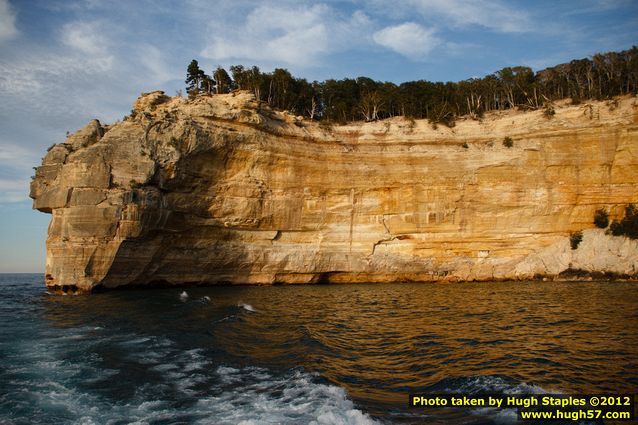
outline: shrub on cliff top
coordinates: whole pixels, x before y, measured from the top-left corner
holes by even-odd
[[[544,118],[551,119],[555,114],[556,113],[554,108],[553,105],[549,104],[547,105],[546,105],[543,111]]]
[[[594,219],[594,223],[598,228],[605,229],[609,224],[609,217],[607,212],[603,209],[599,209],[595,211]]]

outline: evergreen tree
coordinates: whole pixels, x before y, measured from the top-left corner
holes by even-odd
[[[232,86],[232,81],[229,75],[225,69],[220,66],[219,65],[213,73],[213,77],[215,81],[216,85],[216,93],[218,94],[223,93],[227,93],[231,90]]]
[[[232,78],[222,67],[217,67],[210,80],[200,69],[194,59],[188,67],[187,82],[189,95],[204,90],[208,92],[225,93],[234,88],[252,91],[257,99],[266,102],[273,108],[284,109],[309,118],[345,122],[361,119],[373,120],[402,115],[409,118],[426,118],[432,122],[452,126],[456,117],[466,115],[479,120],[485,112],[515,108],[551,110],[552,102],[569,97],[575,103],[587,99],[607,99],[620,95],[638,92],[638,47],[634,46],[630,50],[597,54],[590,58],[579,59],[535,72],[528,67],[519,66],[507,67],[485,77],[445,83],[422,80],[406,82],[399,85],[377,81],[364,77],[310,83],[304,79],[294,77],[285,69],[276,68],[273,72],[265,73],[255,66],[247,67],[236,65],[229,68]]]
[[[209,76],[203,73],[202,79],[201,83],[202,89],[205,93],[209,95],[213,93],[213,90],[216,84],[215,80]]]
[[[206,76],[204,72],[199,68],[198,61],[193,59],[189,65],[187,69],[187,76],[185,81],[187,93],[192,96],[198,94],[202,88],[202,84]]]

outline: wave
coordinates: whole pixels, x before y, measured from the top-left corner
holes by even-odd
[[[252,305],[240,302],[237,306],[247,311],[252,312],[256,312],[255,308]]]
[[[42,423],[49,421],[78,424],[145,423],[240,424],[245,425],[271,423],[290,424],[318,424],[367,425],[376,423],[371,417],[355,407],[342,388],[321,381],[320,376],[297,369],[276,373],[266,368],[250,367],[237,368],[215,363],[208,352],[200,348],[184,349],[168,338],[135,334],[107,336],[102,339],[43,340],[32,346],[22,345],[17,353],[21,363],[9,365],[6,376],[13,378],[7,381],[10,391],[0,397],[0,411],[13,413],[7,417],[0,416],[0,423]],[[78,336],[85,334],[86,330],[77,328],[67,334]],[[113,361],[103,356],[119,353]],[[92,355],[77,356],[78,350]],[[103,352],[105,344],[112,348]]]
[[[189,299],[189,295],[186,291],[184,291],[179,294],[180,301],[185,302]]]
[[[446,378],[428,387],[427,392],[436,393],[445,393],[469,395],[493,394],[504,395],[531,395],[548,394],[550,391],[537,385],[520,382],[506,376],[498,375],[484,375],[478,376]],[[496,424],[513,424],[518,422],[517,410],[514,408],[505,408],[499,409],[486,407],[469,410],[469,413],[475,416],[486,417]],[[552,391],[552,393],[557,393],[557,391]]]
[[[520,382],[508,377],[500,375],[484,375],[482,376],[462,377],[446,378],[428,387],[428,392],[459,393],[476,395],[481,394],[500,394],[511,395],[534,394],[547,394],[548,390],[536,385]]]
[[[376,423],[371,417],[354,407],[353,403],[342,388],[336,386],[318,382],[318,375],[304,372],[300,370],[293,370],[282,376],[275,376],[265,368],[249,367],[239,369],[220,365],[215,372],[219,377],[224,389],[219,395],[199,400],[197,408],[206,411],[215,411],[215,416],[209,419],[215,423],[241,424],[246,425],[270,423],[293,424],[303,423],[312,424],[338,424],[367,425]],[[196,423],[209,423],[206,419]]]

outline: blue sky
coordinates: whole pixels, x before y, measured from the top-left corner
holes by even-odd
[[[39,272],[44,270],[44,243],[50,215],[32,211],[27,189],[31,174],[50,144],[64,141],[66,131],[74,131],[94,117],[107,124],[125,116],[139,92],[160,89],[171,95],[183,87],[186,65],[195,57],[208,73],[217,65],[254,64],[267,71],[280,66],[307,80],[364,76],[398,83],[408,80],[454,81],[483,76],[506,66],[525,65],[538,69],[604,51],[627,49],[638,42],[638,3],[634,0],[586,0],[566,1],[432,0],[304,1],[193,0],[177,1],[146,0],[0,0],[0,215],[0,272]]]

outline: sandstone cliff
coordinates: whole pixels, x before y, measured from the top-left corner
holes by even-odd
[[[540,112],[497,112],[480,121],[464,120],[451,129],[399,118],[373,123],[356,123],[331,128],[272,110],[242,92],[187,100],[157,92],[140,96],[130,117],[109,127],[94,121],[48,151],[30,187],[35,209],[52,214],[47,242],[46,285],[55,289],[90,291],[97,287],[160,283],[297,283],[517,279],[558,275],[568,269],[638,275],[638,241],[609,236],[593,226],[594,211],[604,206],[613,218],[621,216],[625,204],[638,201],[638,101],[625,97],[615,104],[600,102],[573,106],[559,105],[551,121]],[[577,250],[570,249],[569,233],[582,230],[584,237]],[[510,149],[501,143],[507,135],[515,143]]]

